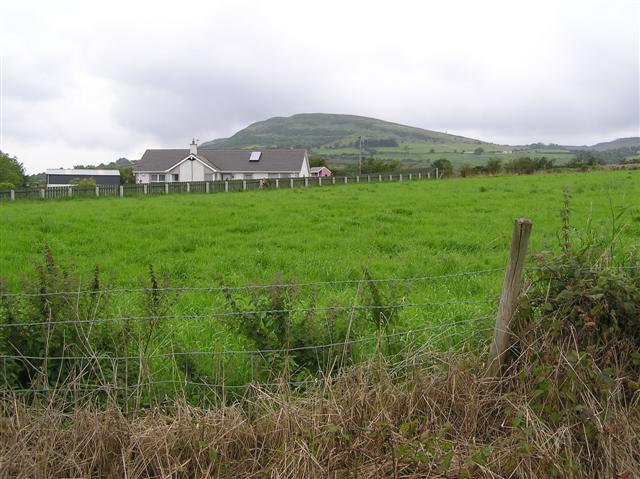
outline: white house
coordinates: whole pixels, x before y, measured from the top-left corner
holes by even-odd
[[[233,150],[211,149],[198,149],[194,140],[188,149],[159,149],[147,150],[134,168],[133,172],[137,183],[168,182],[189,182],[240,179],[253,179],[303,177],[310,176],[307,152],[303,149],[265,149],[257,151],[238,149]]]

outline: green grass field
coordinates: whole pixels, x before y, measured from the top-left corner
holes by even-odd
[[[503,266],[514,217],[528,217],[534,221],[533,251],[553,246],[560,219],[563,186],[571,187],[574,226],[583,228],[591,219],[595,227],[607,229],[612,208],[628,207],[626,237],[630,240],[640,237],[640,172],[616,172],[463,179],[392,184],[353,185],[305,189],[206,195],[202,194],[131,198],[77,199],[66,201],[1,203],[1,231],[0,270],[12,290],[17,289],[20,275],[32,269],[33,261],[39,258],[47,241],[57,258],[87,274],[96,264],[120,286],[135,286],[149,264],[168,274],[173,283],[192,285],[210,284],[218,273],[239,284],[270,280],[278,270],[297,280],[358,279],[365,265],[379,276],[410,276]]]
[[[340,185],[305,189],[219,194],[183,194],[130,198],[77,199],[54,201],[17,201],[0,205],[1,225],[0,271],[8,291],[18,292],[36,277],[34,263],[40,260],[47,242],[56,261],[76,271],[88,285],[96,265],[100,267],[102,288],[146,287],[148,264],[172,286],[218,287],[221,276],[227,285],[238,286],[255,283],[360,280],[366,267],[374,278],[400,278],[441,275],[468,271],[504,268],[514,219],[525,216],[534,222],[530,252],[557,249],[564,186],[571,189],[571,224],[581,231],[588,227],[605,238],[611,233],[613,216],[625,208],[622,220],[627,223],[619,242],[640,247],[640,171],[603,172],[422,181],[381,184]],[[380,284],[384,304],[421,304],[394,312],[393,332],[494,314],[502,276],[500,272],[445,280]],[[212,312],[229,311],[229,303],[218,293],[184,292],[171,296],[166,314],[179,316],[162,323],[153,350],[162,351],[178,346],[187,351],[255,348],[238,334],[231,321],[206,315]],[[292,304],[302,307],[322,308],[370,303],[371,291],[360,291],[354,283],[301,288]],[[116,294],[110,300],[108,314],[115,317],[145,315],[140,296],[133,294]],[[457,346],[476,331],[488,335],[492,322],[460,326],[438,337],[440,347]],[[242,358],[230,358],[226,368],[235,371],[232,381],[243,382],[252,374]],[[252,302],[251,295],[240,293],[235,297],[242,310],[252,310],[265,302]],[[371,319],[364,312],[356,318],[365,325],[354,329],[359,335],[374,334]],[[290,315],[293,321],[328,322],[328,313],[312,317],[300,312]],[[347,323],[348,310],[334,316]],[[428,333],[419,337],[421,343],[431,337]]]

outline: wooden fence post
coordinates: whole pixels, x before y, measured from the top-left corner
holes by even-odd
[[[293,189],[294,187],[294,182],[293,178],[290,178],[290,188]]]
[[[393,179],[393,175],[389,175],[389,180],[392,181]]]
[[[229,190],[229,184],[228,180],[225,180],[225,192],[228,192]]]
[[[344,183],[347,184],[348,182],[348,178],[346,175],[344,178]]]
[[[403,175],[401,174],[399,174],[399,181],[402,182],[403,180]]]
[[[438,179],[439,179],[439,171],[437,166],[435,169],[435,178]]]
[[[371,177],[369,174],[367,177],[368,183],[372,182],[371,181]]]
[[[356,177],[356,182],[359,183],[360,183],[360,177],[358,174]]]
[[[205,192],[208,193],[210,192],[210,183],[207,181],[205,184]]]
[[[305,177],[304,180],[304,186],[307,187],[308,187],[308,177]]]
[[[499,308],[489,355],[489,360],[487,370],[487,377],[494,377],[500,374],[505,354],[509,347],[511,331],[510,326],[522,287],[524,269],[529,239],[533,223],[527,219],[516,219],[514,226],[511,247],[501,295]]]
[[[186,186],[186,190],[189,194],[190,190],[190,184],[191,183],[187,182]]]
[[[120,197],[123,197],[124,195],[124,189],[123,185],[120,185],[119,188],[119,193]]]
[[[95,196],[98,197],[99,197],[99,187],[97,184],[95,187]]]
[[[145,182],[145,184],[143,184],[143,191],[144,195],[147,195],[148,193],[148,186]]]
[[[68,194],[68,197],[72,197],[73,195],[72,187],[70,185],[67,190]]]
[[[40,189],[40,195],[41,199],[45,199],[45,191],[44,189]]]
[[[318,176],[318,186],[322,186],[322,177],[320,176]]]
[[[382,175],[378,175],[379,182],[382,182]]]
[[[275,182],[276,189],[279,189],[279,179],[277,178],[276,177]]]
[[[336,177],[334,176],[332,176],[332,184],[336,185],[334,184],[336,184]]]
[[[169,187],[168,183],[165,183],[165,194],[168,194],[169,192]]]
[[[11,189],[10,192],[10,200],[14,201],[15,199],[15,190]]]
[[[421,172],[419,172],[418,175],[418,179],[421,180],[422,178]]]
[[[427,174],[427,179],[431,179],[431,174],[429,171]]]

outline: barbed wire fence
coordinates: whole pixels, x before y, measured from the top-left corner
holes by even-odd
[[[333,381],[333,375],[343,367],[365,361],[380,352],[390,367],[398,369],[425,359],[427,353],[461,339],[476,342],[486,341],[496,305],[496,292],[490,288],[482,297],[420,301],[410,300],[409,288],[428,283],[446,290],[455,282],[459,291],[472,283],[474,293],[485,276],[499,277],[500,269],[486,269],[443,275],[323,281],[301,283],[289,282],[232,286],[51,290],[0,293],[5,322],[0,323],[2,387],[4,394],[18,394],[32,398],[41,395],[84,397],[111,395],[125,401],[143,395],[141,402],[187,390],[194,396],[205,394],[218,398],[232,391],[244,392],[255,389],[313,387]],[[169,302],[166,309],[159,309],[150,314],[130,314],[150,297]],[[235,334],[243,325],[264,329],[264,334],[280,334],[280,340],[260,341],[250,334]],[[324,293],[336,289],[344,302],[335,304],[333,298],[313,299],[318,292]],[[127,334],[129,341],[116,347],[105,339]],[[311,331],[327,326],[328,332],[295,337],[306,326]],[[367,297],[367,286],[381,296],[374,300]],[[292,296],[279,303],[271,300],[274,295]],[[401,292],[395,297],[388,291],[395,287]],[[279,344],[279,347],[263,347],[267,344]]]
[[[151,287],[105,289],[96,283],[90,288],[53,288],[41,283],[32,291],[14,292],[0,291],[0,398],[12,400],[17,396],[33,402],[54,398],[73,404],[85,401],[114,401],[135,409],[161,403],[168,398],[184,397],[199,404],[210,404],[263,390],[302,389],[332,385],[344,379],[343,371],[356,364],[382,360],[388,373],[400,377],[416,368],[438,362],[437,354],[489,351],[493,375],[499,370],[499,360],[508,346],[509,326],[524,274],[533,274],[540,268],[524,267],[528,237],[518,229],[531,224],[521,219],[516,224],[507,269],[495,268],[428,276],[373,278],[366,271],[360,279],[295,282],[279,281],[269,284],[198,286],[160,286],[155,278]],[[636,269],[640,266],[623,266],[619,269]]]

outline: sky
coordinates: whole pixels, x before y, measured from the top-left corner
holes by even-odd
[[[253,122],[277,116],[316,112],[355,114],[506,144],[545,142],[580,145],[640,134],[640,1],[636,0],[382,1],[242,1],[60,1],[0,0],[0,150],[17,157],[31,174],[50,168],[115,161],[119,158],[139,159],[147,148],[186,148],[193,137],[203,141],[228,136]]]

